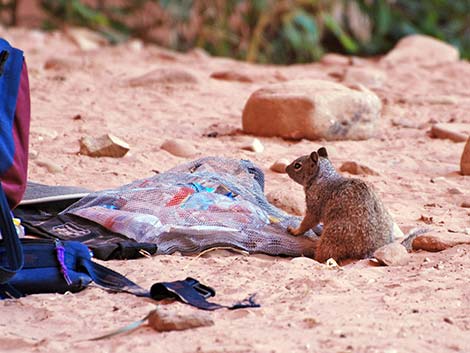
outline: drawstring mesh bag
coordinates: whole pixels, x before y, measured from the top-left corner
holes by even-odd
[[[207,157],[175,167],[166,172],[144,179],[138,180],[116,189],[101,191],[88,195],[62,212],[66,214],[72,214],[99,224],[109,230],[126,236],[139,242],[151,242],[158,246],[157,254],[167,254],[178,251],[184,254],[194,254],[213,247],[231,247],[254,253],[264,253],[272,255],[304,256],[313,256],[314,245],[312,238],[316,236],[312,231],[305,236],[295,237],[287,233],[287,226],[296,225],[300,222],[299,218],[287,214],[269,203],[264,196],[264,173],[250,161],[229,159],[218,157]]]

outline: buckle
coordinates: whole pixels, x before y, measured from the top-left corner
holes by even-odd
[[[214,289],[208,286],[201,284],[200,282],[193,278],[189,277],[187,277],[184,281],[197,291],[203,298],[207,298],[215,296],[216,293]]]

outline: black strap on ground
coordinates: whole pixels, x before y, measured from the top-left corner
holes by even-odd
[[[85,260],[82,264],[86,269],[93,281],[98,285],[112,291],[129,293],[141,297],[148,297],[158,301],[168,299],[174,299],[204,310],[214,310],[224,308],[232,310],[235,309],[261,306],[255,302],[253,295],[242,301],[230,306],[223,305],[207,301],[208,298],[214,297],[216,293],[214,289],[201,283],[193,278],[189,277],[184,280],[169,282],[160,282],[156,283],[151,287],[150,292],[144,289],[124,276],[108,268],[89,260]]]
[[[214,289],[202,284],[194,278],[188,277],[184,280],[169,282],[162,282],[154,284],[151,288],[149,296],[155,300],[170,299],[175,299],[199,308],[205,310],[214,310],[224,308],[231,309],[235,309],[251,307],[259,307],[259,304],[255,303],[253,295],[243,301],[230,306],[227,306],[207,301],[207,298],[213,297],[216,293]]]

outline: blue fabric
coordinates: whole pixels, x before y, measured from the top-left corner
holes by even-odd
[[[15,150],[12,131],[21,74],[23,62],[23,52],[10,46],[8,42],[0,37],[0,52],[7,51],[9,55],[3,67],[2,73],[0,77],[0,175],[9,169],[13,162]]]
[[[69,284],[65,279],[63,269],[58,261],[57,246],[53,241],[41,239],[24,239],[22,243],[24,258],[24,264],[21,270],[3,287],[0,284],[0,299],[9,298],[5,292],[9,292],[12,288],[23,296],[29,294],[58,292],[56,293],[76,292],[86,288],[92,279],[82,268],[81,262],[85,260],[90,260],[91,256],[87,248],[84,244],[77,242],[65,242],[61,244],[64,248],[65,253],[64,260],[67,276],[70,280]],[[9,250],[0,245],[0,264],[4,265]]]

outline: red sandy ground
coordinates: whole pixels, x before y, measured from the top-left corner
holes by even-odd
[[[285,67],[256,66],[220,58],[212,58],[198,51],[178,54],[155,47],[130,44],[83,52],[63,33],[47,34],[19,29],[2,32],[2,36],[24,50],[29,66],[32,99],[31,156],[29,178],[37,182],[83,186],[96,190],[118,186],[187,161],[159,149],[162,142],[170,138],[184,139],[198,150],[195,158],[212,155],[251,159],[266,172],[267,191],[285,195],[286,206],[303,210],[303,191],[286,176],[269,171],[270,165],[279,158],[293,159],[325,144],[335,166],[352,159],[378,171],[380,175],[363,177],[375,186],[398,224],[405,232],[415,226],[423,226],[420,216],[432,217],[432,228],[464,234],[470,226],[469,210],[459,206],[468,196],[469,177],[459,176],[459,161],[464,144],[428,137],[430,122],[470,123],[470,63],[462,62],[429,68],[403,67],[389,71],[384,85],[375,91],[384,101],[379,137],[366,141],[288,141],[278,138],[260,138],[266,150],[258,155],[240,148],[253,138],[240,133],[242,110],[249,94],[282,76],[288,79],[319,78],[336,81],[345,69],[345,58],[332,65],[323,63]],[[105,263],[147,288],[155,281],[170,281],[192,276],[216,288],[218,302],[231,303],[255,292],[262,308],[212,312],[215,326],[178,332],[159,333],[146,326],[132,333],[96,342],[85,341],[144,317],[155,306],[151,302],[125,294],[109,294],[96,287],[71,295],[33,295],[17,301],[1,301],[0,327],[0,352],[381,352],[470,352],[470,246],[458,246],[439,253],[415,252],[408,265],[400,267],[374,267],[366,260],[355,262],[338,269],[332,269],[307,258],[279,258],[260,255],[244,256],[240,254],[219,251],[196,258],[171,255],[128,261],[112,261]],[[80,137],[87,135],[97,136],[110,132],[130,143],[131,150],[123,159],[94,158],[78,155]],[[128,80],[147,73],[157,68],[181,69],[198,79],[196,83],[183,82],[130,87]],[[221,70],[242,72],[254,81],[249,83],[210,79],[211,73]],[[198,311],[177,302],[165,306],[175,312]],[[373,68],[378,64],[372,60],[355,60],[355,64]],[[45,64],[50,58],[61,59],[54,69],[45,69]],[[219,131],[217,138],[204,137],[210,131]]]

